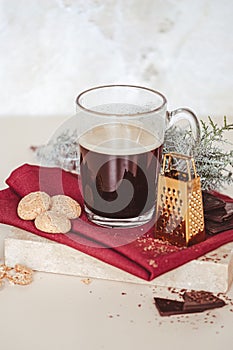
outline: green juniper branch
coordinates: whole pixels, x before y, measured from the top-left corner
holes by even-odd
[[[176,152],[185,154],[189,154],[192,147],[192,154],[194,158],[198,174],[200,175],[202,185],[202,189],[206,189],[206,190],[223,188],[224,186],[233,184],[233,149],[226,151],[223,146],[226,145],[232,145],[231,142],[224,138],[226,132],[233,130],[233,124],[228,124],[226,116],[224,118],[222,127],[214,122],[210,116],[208,118],[208,122],[201,120],[201,137],[200,144],[194,147],[190,146],[190,132],[175,128],[167,132],[165,136],[165,143],[164,152]]]

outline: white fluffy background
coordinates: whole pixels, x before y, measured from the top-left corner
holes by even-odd
[[[74,0],[0,0],[0,116],[20,116],[24,115],[39,116],[69,116],[75,113],[75,98],[80,91],[95,85],[113,83],[130,83],[141,84],[161,91],[168,97],[170,109],[181,106],[189,106],[200,116],[232,116],[233,106],[233,1],[229,0]]]

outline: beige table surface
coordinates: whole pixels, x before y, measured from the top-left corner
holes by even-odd
[[[159,316],[153,304],[153,297],[157,294],[163,296],[166,291],[149,286],[99,280],[92,280],[90,284],[83,283],[82,278],[37,272],[34,275],[34,282],[27,287],[6,285],[0,291],[0,348],[6,350],[49,350],[86,350],[151,349],[207,349],[215,350],[231,349],[233,345],[233,317],[232,306],[228,305],[222,309],[178,318],[176,316],[165,318]],[[47,142],[64,118],[33,118],[19,117],[13,118],[0,119],[0,184],[2,189],[6,186],[4,181],[13,169],[26,162],[35,163],[35,159],[29,149],[29,145],[36,145]],[[10,230],[8,226],[0,225],[0,259],[3,259],[3,240]],[[233,287],[227,294],[233,300]],[[233,195],[232,187],[225,191]]]

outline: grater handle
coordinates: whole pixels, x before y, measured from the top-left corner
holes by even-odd
[[[171,170],[172,163],[172,159],[175,158],[183,160],[186,162],[188,176],[190,181],[192,178],[191,173],[190,162],[191,162],[194,175],[195,178],[197,178],[197,173],[194,159],[190,156],[188,156],[181,154],[173,152],[172,153],[168,153],[164,154],[163,160],[162,171],[164,174],[166,165],[167,165],[168,170]]]

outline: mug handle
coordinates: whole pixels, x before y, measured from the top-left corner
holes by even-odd
[[[200,142],[200,135],[201,135],[199,122],[197,117],[193,111],[187,108],[178,108],[178,109],[168,112],[167,111],[167,116],[168,124],[167,128],[169,128],[176,124],[178,121],[182,120],[186,120],[189,122],[191,129],[195,145],[198,145]]]

